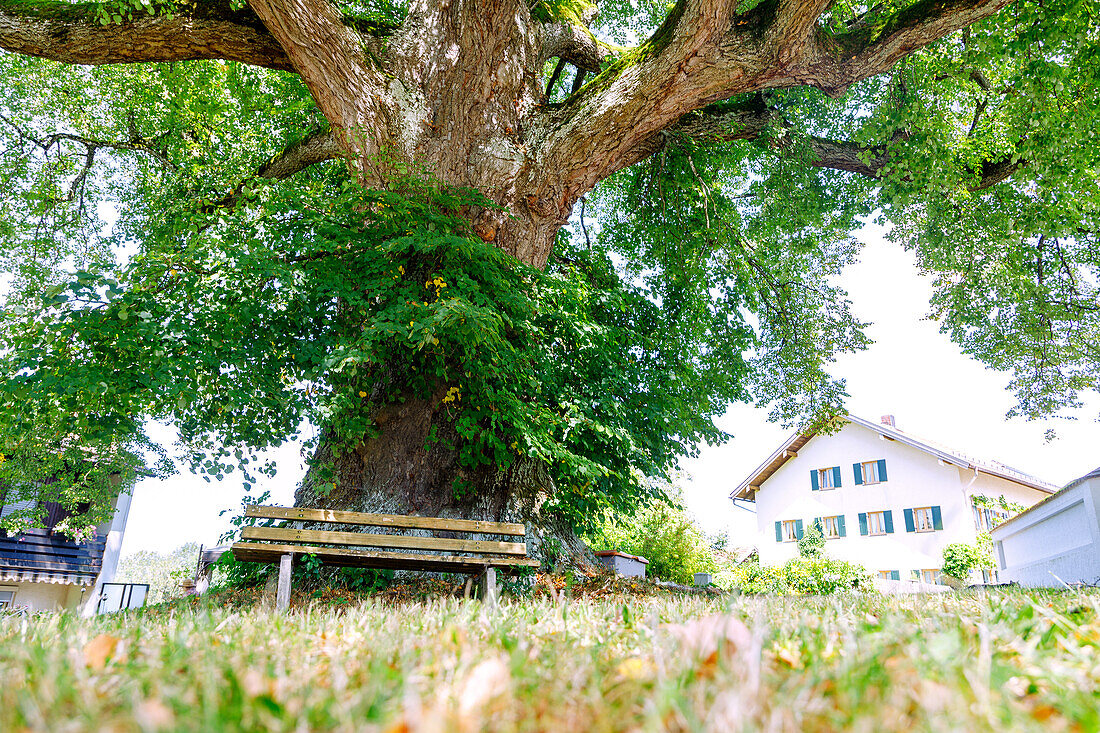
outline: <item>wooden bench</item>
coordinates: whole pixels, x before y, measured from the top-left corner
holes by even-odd
[[[242,540],[233,544],[230,550],[238,561],[280,563],[276,607],[281,611],[288,607],[290,592],[291,566],[294,555],[312,554],[326,564],[337,566],[461,573],[479,577],[484,597],[492,603],[496,598],[496,568],[538,567],[539,561],[527,557],[525,542],[462,539],[286,527],[251,527],[243,528]],[[351,525],[521,537],[525,536],[525,527],[521,524],[369,513],[321,509],[246,505],[245,517],[295,522]],[[375,550],[357,549],[362,547],[383,548]]]

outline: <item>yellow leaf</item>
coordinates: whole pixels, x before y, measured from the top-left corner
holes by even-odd
[[[114,653],[120,641],[118,638],[105,634],[100,634],[85,645],[83,653],[86,666],[98,671],[104,668],[108,660]]]
[[[655,671],[655,666],[652,660],[639,657],[631,657],[620,662],[616,669],[616,673],[620,676],[627,679],[636,680],[646,678],[652,676]]]

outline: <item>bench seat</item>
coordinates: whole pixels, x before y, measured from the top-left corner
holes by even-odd
[[[385,552],[316,546],[238,542],[231,547],[234,557],[241,561],[274,563],[279,561],[282,555],[289,554],[302,555],[313,554],[326,564],[347,567],[369,567],[385,569],[420,570],[433,572],[478,573],[489,567],[537,567],[541,564],[536,559],[524,557],[483,557]]]
[[[307,524],[336,525],[356,525],[385,528],[386,533],[302,528],[298,526],[249,526],[242,529],[241,540],[232,545],[231,552],[238,561],[279,564],[276,608],[284,611],[289,604],[291,565],[295,556],[312,555],[325,564],[336,566],[457,573],[480,576],[487,598],[496,600],[496,569],[539,568],[540,561],[527,557],[525,542],[461,538],[454,535],[490,535],[522,539],[526,532],[524,524],[370,513],[308,508],[247,505],[244,513],[247,518]],[[448,534],[442,537],[391,533],[399,529]]]

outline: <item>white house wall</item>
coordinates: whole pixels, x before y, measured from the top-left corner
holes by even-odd
[[[1100,526],[1097,509],[1100,504],[1100,479],[1093,479],[1063,491],[1040,506],[994,531],[995,553],[1002,580],[1016,582],[1028,587],[1062,587],[1062,583],[1081,582],[1095,583],[1100,577]]]
[[[963,470],[928,453],[895,440],[889,440],[858,424],[850,423],[836,434],[816,436],[762,484],[756,496],[759,535],[758,546],[762,564],[781,564],[798,555],[797,542],[776,542],[774,522],[800,518],[806,528],[815,517],[844,515],[847,537],[827,540],[825,550],[828,555],[863,565],[870,570],[897,570],[905,580],[912,570],[939,569],[942,565],[942,547],[954,542],[973,542],[977,536],[969,494],[1002,495],[1030,506],[1046,494],[994,477]],[[931,532],[906,532],[903,509],[935,505],[941,508],[943,529]],[[860,536],[858,514],[891,509],[894,533],[880,536]],[[886,460],[887,482],[870,485],[855,485],[853,464],[881,459]],[[809,471],[840,465],[842,482],[838,489],[812,491]]]
[[[80,585],[56,583],[30,583],[24,582],[8,583],[0,581],[0,590],[14,590],[13,607],[25,607],[32,611],[76,609],[91,587],[83,587],[84,594]]]

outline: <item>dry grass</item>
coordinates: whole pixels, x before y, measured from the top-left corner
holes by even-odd
[[[512,599],[496,610],[449,597],[421,600],[370,599],[347,606],[319,600],[280,618],[220,596],[194,606],[183,604],[86,621],[64,615],[0,621],[0,730],[146,730],[615,731],[642,730],[1100,730],[1100,592],[1035,593],[1011,591],[915,598],[741,599],[641,597],[619,592],[601,597]]]

